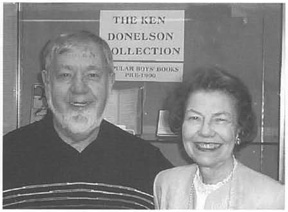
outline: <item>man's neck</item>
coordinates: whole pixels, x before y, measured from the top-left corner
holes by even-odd
[[[95,128],[95,129],[88,133],[77,133],[73,133],[66,129],[63,129],[61,125],[60,127],[54,120],[54,127],[59,136],[64,142],[68,144],[74,148],[79,152],[81,152],[91,143],[97,138],[99,131],[100,127]]]

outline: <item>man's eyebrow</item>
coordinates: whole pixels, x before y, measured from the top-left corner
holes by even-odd
[[[184,112],[187,113],[191,112],[196,113],[200,115],[203,115],[201,113],[191,108],[189,109],[188,109]]]
[[[60,65],[60,69],[73,70],[73,67],[69,65],[62,65],[64,64]]]
[[[86,68],[88,70],[92,70],[103,71],[102,68],[98,67],[100,66],[95,65],[91,65]]]

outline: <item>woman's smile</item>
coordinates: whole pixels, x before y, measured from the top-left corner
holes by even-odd
[[[214,151],[218,149],[223,145],[219,143],[212,143],[200,142],[196,142],[194,143],[196,148],[201,151]]]

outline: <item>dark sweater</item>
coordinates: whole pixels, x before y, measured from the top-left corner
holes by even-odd
[[[52,116],[50,113],[42,120],[23,127],[11,132],[4,136],[3,153],[3,190],[22,186],[40,184],[67,182],[78,182],[101,183],[116,185],[127,186],[153,195],[153,182],[157,173],[164,169],[172,167],[171,163],[164,157],[159,150],[148,142],[126,132],[104,120],[102,121],[97,139],[90,144],[80,153],[72,147],[61,140],[53,126]]]

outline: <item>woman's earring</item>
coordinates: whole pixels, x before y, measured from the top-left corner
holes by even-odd
[[[239,137],[239,135],[237,135],[236,138],[236,143],[235,141],[236,145],[240,145],[241,141]]]

